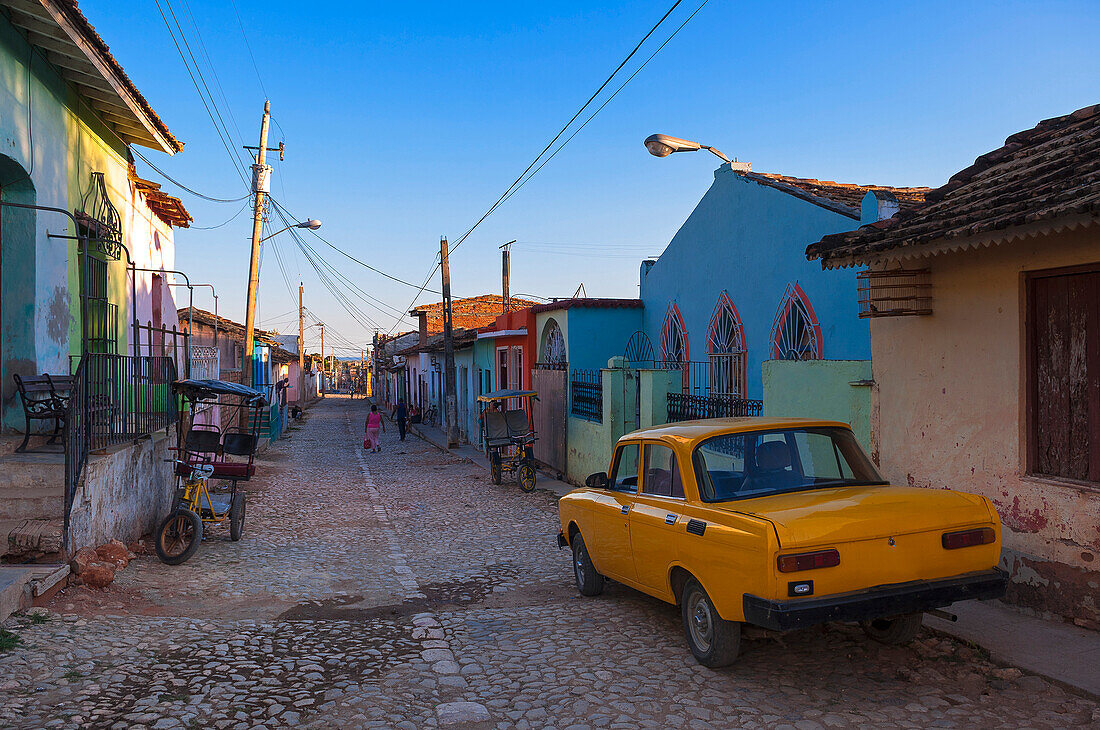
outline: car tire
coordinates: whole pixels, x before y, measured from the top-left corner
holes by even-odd
[[[592,562],[586,546],[580,532],[576,532],[572,541],[573,570],[577,589],[582,595],[591,597],[599,595],[603,592],[606,578],[597,572]]]
[[[711,668],[718,668],[727,666],[735,662],[739,654],[741,638],[741,626],[739,622],[725,620],[720,617],[704,587],[694,578],[690,578],[685,584],[682,595],[681,606],[683,626],[688,645],[693,655],[701,665]]]
[[[870,638],[881,643],[889,645],[896,645],[908,643],[917,636],[922,626],[923,613],[915,613],[889,618],[878,619],[860,622],[861,627]]]

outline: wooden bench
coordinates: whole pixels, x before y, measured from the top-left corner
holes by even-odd
[[[62,433],[65,423],[68,401],[68,393],[72,386],[72,376],[51,376],[47,374],[36,376],[22,377],[18,374],[12,374],[21,398],[26,424],[24,439],[15,452],[25,452],[31,434],[31,420],[53,420],[55,424],[53,432],[49,435],[48,444],[54,444]]]

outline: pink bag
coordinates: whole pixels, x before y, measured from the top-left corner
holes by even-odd
[[[370,449],[370,444],[369,439],[364,439],[362,448],[366,449]]]

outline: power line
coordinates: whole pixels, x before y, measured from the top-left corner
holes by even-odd
[[[412,288],[419,288],[417,285],[387,273],[355,257],[336,246],[315,231],[311,229],[311,233],[328,246],[350,260],[388,279]],[[295,218],[288,209],[283,206],[276,200],[272,199],[272,202],[291,218]],[[427,290],[435,294],[442,294],[439,291]]]
[[[460,238],[450,249],[452,254],[485,219],[508,197],[511,192],[536,165],[542,157],[557,141],[629,61],[667,18],[681,4],[682,0],[676,0],[661,18],[646,34],[608,77],[552,139],[520,175],[513,182],[490,208]]]
[[[223,136],[223,131],[215,117],[215,111],[219,120],[221,115],[213,98],[186,39],[186,35],[180,26],[169,0],[164,0],[180,34],[180,40],[172,29],[172,25],[165,14],[160,0],[155,0],[159,12],[190,77],[202,103],[210,119],[238,174],[247,186],[248,182],[240,164],[240,159],[231,148],[232,144],[232,138],[227,142],[225,137],[229,136],[227,127]],[[202,80],[202,84],[210,98],[209,105],[196,75]],[[194,72],[186,60],[189,54],[195,66]],[[187,50],[187,56],[179,44],[181,39]],[[224,120],[220,123],[224,126]],[[213,105],[214,111],[210,110]]]
[[[265,98],[269,98],[262,80],[261,74],[250,44],[235,0],[230,0],[237,19],[245,45],[250,57],[262,92]]]
[[[164,178],[181,189],[199,198],[213,202],[222,203],[230,203],[242,201],[251,197],[251,193],[236,198],[228,199],[209,196],[199,192],[188,186],[180,182],[159,168],[147,158],[138,150],[131,146],[130,148],[133,153],[150,167]],[[119,137],[120,141],[126,142]]]
[[[220,224],[209,226],[190,226],[188,227],[194,230],[211,230],[223,227],[237,218],[249,207],[249,203],[246,202],[238,211],[229,218]]]
[[[502,202],[505,202],[521,188],[532,178],[551,160],[613,99],[679,32],[705,5],[709,0],[704,0],[676,29],[617,89],[565,140],[524,180],[511,191],[507,195]]]

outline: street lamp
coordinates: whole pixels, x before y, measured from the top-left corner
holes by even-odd
[[[323,223],[317,219],[311,219],[300,223],[289,225],[280,230],[261,238],[259,242],[261,242],[292,228],[307,228],[314,231],[320,228]]]
[[[644,145],[651,154],[657,157],[666,157],[672,153],[696,151],[703,149],[710,151],[725,162],[732,164],[730,159],[717,149],[691,141],[660,134],[653,134],[645,139]]]

